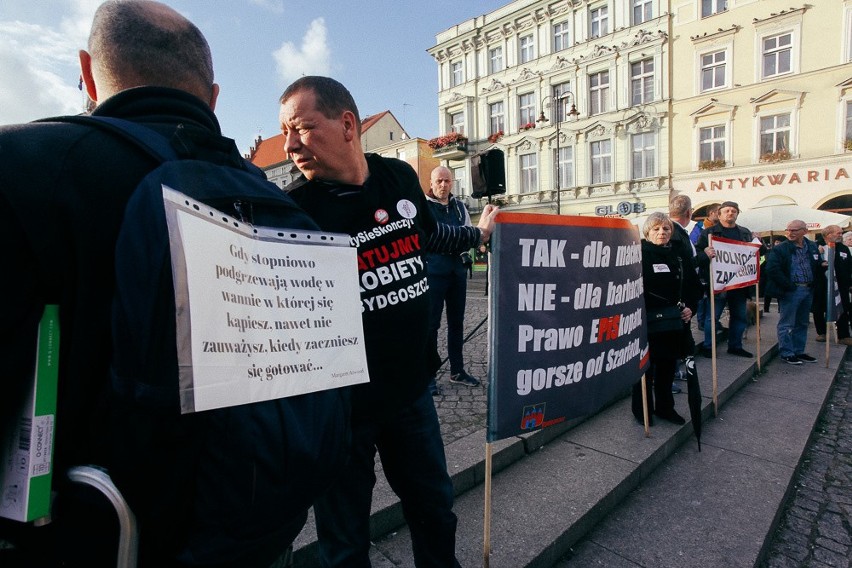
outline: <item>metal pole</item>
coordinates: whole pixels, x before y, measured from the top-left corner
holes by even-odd
[[[562,97],[557,98],[556,121],[556,149],[557,153],[556,158],[556,174],[557,178],[556,182],[557,200],[557,215],[561,215],[561,175],[560,168],[561,164],[560,153],[560,142],[559,138],[560,130],[560,107],[557,105],[561,104]]]

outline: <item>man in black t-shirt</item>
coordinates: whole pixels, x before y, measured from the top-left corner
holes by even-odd
[[[415,171],[405,162],[363,152],[360,140],[360,119],[352,96],[339,82],[323,77],[304,77],[289,86],[281,98],[280,121],[287,152],[303,175],[286,189],[324,230],[347,233],[357,250],[365,342],[370,382],[352,388],[352,451],[347,471],[315,506],[320,561],[323,566],[369,566],[369,520],[375,475],[374,457],[378,451],[388,481],[400,499],[410,529],[416,566],[457,566],[455,558],[456,515],[452,512],[453,496],[435,407],[427,388],[429,377],[426,361],[430,301],[423,252],[472,248],[488,240],[497,209],[487,205],[477,227],[453,227],[437,223],[430,212]]]

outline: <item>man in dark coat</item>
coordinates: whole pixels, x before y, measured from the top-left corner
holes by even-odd
[[[746,301],[753,292],[751,287],[732,290],[715,295],[715,315],[706,313],[704,323],[704,340],[701,353],[707,357],[711,356],[712,339],[711,334],[711,317],[719,318],[726,304],[728,305],[730,319],[729,323],[728,354],[749,358],[754,355],[742,347],[742,338],[747,325],[746,318]],[[708,283],[708,294],[712,294],[712,282],[710,272],[710,260],[715,257],[715,250],[709,243],[711,237],[716,238],[721,237],[740,242],[753,242],[755,238],[750,230],[735,223],[739,214],[738,203],[727,201],[721,204],[719,211],[719,222],[704,230],[696,243],[697,263],[701,272],[701,279]]]
[[[464,368],[463,347],[463,330],[467,283],[467,267],[460,251],[451,250],[446,253],[430,253],[426,254],[429,289],[431,301],[430,324],[430,349],[433,344],[437,350],[437,337],[441,322],[444,305],[446,304],[447,338],[447,347],[450,366],[450,382],[472,387],[480,386],[479,380],[468,374]],[[470,216],[465,205],[451,194],[453,182],[451,171],[442,165],[432,170],[430,177],[430,193],[427,197],[428,206],[439,223],[456,226],[471,226]],[[434,375],[429,386],[433,397],[442,394]],[[470,253],[465,249],[464,253],[470,260]]]
[[[835,243],[835,277],[843,308],[836,321],[837,336],[840,344],[851,345],[849,317],[850,301],[850,286],[852,286],[852,256],[850,256],[850,250],[842,241],[842,229],[836,225],[829,225],[823,229],[822,234],[825,243]],[[827,298],[827,281],[825,277],[816,278],[813,303],[811,310],[814,317],[815,330],[817,334],[816,341],[823,342],[827,340],[826,314]],[[825,255],[825,247],[823,246],[820,251]]]
[[[767,277],[767,293],[779,300],[780,317],[777,326],[780,357],[790,365],[800,365],[804,362],[816,362],[816,358],[804,353],[810,316],[810,310],[814,292],[814,283],[818,274],[824,270],[816,244],[806,238],[807,228],[802,220],[794,220],[788,223],[786,231],[789,239],[773,248],[766,263]]]
[[[289,487],[305,494],[304,479],[288,479],[286,446],[276,443],[292,435],[281,430],[282,400],[182,415],[179,409],[156,408],[137,421],[143,411],[110,392],[113,352],[112,304],[115,290],[115,246],[129,197],[141,180],[159,164],[133,143],[87,123],[41,122],[0,128],[0,239],[5,245],[6,276],[0,280],[0,296],[6,301],[0,321],[0,359],[3,363],[3,390],[0,396],[0,441],[5,439],[32,375],[36,330],[45,304],[58,304],[60,325],[59,386],[54,444],[53,487],[57,494],[52,523],[44,527],[0,522],[0,565],[19,561],[32,566],[115,566],[117,539],[115,513],[103,497],[68,482],[64,473],[69,466],[89,464],[109,465],[112,477],[136,514],[141,531],[140,566],[268,566],[281,557],[304,524],[310,502],[294,512],[286,496]],[[107,1],[96,11],[87,51],[80,51],[82,78],[96,116],[123,119],[186,142],[183,133],[216,146],[220,163],[247,170],[233,141],[222,137],[213,109],[218,95],[208,43],[197,27],[167,5],[147,0]],[[287,197],[269,183],[269,199],[290,204],[298,227],[317,228]],[[140,468],[122,467],[114,457],[124,451],[136,454]],[[259,448],[258,460],[244,460],[229,449]],[[197,455],[224,457],[218,467],[198,466]],[[204,490],[220,479],[233,482],[224,492]],[[160,457],[133,450],[142,445]],[[119,428],[111,420],[127,414]],[[242,473],[241,483],[234,482],[232,472]],[[177,401],[177,367],[173,379]],[[259,507],[271,514],[256,515]]]

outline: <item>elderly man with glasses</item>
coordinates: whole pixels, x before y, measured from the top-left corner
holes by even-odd
[[[767,294],[778,298],[780,315],[777,330],[780,353],[782,359],[790,365],[800,365],[804,362],[816,362],[815,358],[804,353],[809,323],[809,316],[814,293],[814,282],[824,269],[817,245],[805,237],[808,230],[803,220],[794,220],[788,223],[786,230],[788,240],[774,247],[767,262]]]

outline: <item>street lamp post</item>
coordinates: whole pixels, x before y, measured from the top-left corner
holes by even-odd
[[[566,91],[552,97],[548,96],[541,100],[542,109],[536,122],[542,124],[549,122],[544,112],[544,102],[548,99],[553,99],[558,106],[566,99],[572,99],[571,107],[566,116],[570,122],[578,121],[579,113],[574,102],[577,99],[571,91]],[[559,135],[560,133],[561,111],[564,107],[557,106],[556,116],[554,117],[556,129],[556,182],[557,204],[557,215],[561,215],[561,183],[560,160],[560,142]]]

